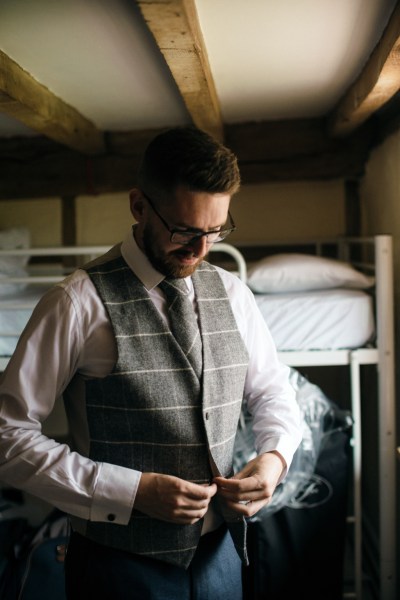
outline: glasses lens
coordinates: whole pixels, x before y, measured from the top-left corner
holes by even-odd
[[[181,232],[174,231],[171,235],[171,242],[184,245],[189,243],[196,237],[193,233],[187,232]]]
[[[210,243],[217,243],[222,241],[223,240],[236,229],[234,228],[229,228],[231,229],[222,230],[218,232],[207,234],[207,242]]]
[[[211,244],[220,242],[228,236],[235,228],[230,228],[230,229],[213,232],[198,234],[197,235],[192,232],[180,232],[176,231],[172,233],[171,238],[171,242],[183,245],[186,245],[193,242],[202,237],[206,237],[207,244]]]

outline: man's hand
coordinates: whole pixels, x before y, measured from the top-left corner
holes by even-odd
[[[178,524],[193,524],[200,520],[206,513],[211,499],[217,492],[217,484],[205,485],[198,485],[173,476],[154,473],[142,473],[134,504],[134,508],[151,517]]]
[[[250,517],[257,513],[260,509],[270,501],[283,470],[286,466],[285,462],[278,452],[268,452],[258,456],[247,464],[241,471],[237,473],[231,478],[216,477],[214,480],[218,487],[218,494],[224,502],[226,507],[233,518],[240,516]]]

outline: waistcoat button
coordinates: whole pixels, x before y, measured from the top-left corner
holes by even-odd
[[[111,513],[107,515],[107,520],[111,522],[115,521],[116,517],[116,515],[112,513]]]

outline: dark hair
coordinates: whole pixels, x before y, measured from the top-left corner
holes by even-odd
[[[237,163],[237,159],[233,152],[203,131],[193,127],[177,127],[169,130],[156,136],[149,144],[144,154],[138,174],[138,185],[145,191],[162,193],[172,195],[179,186],[183,186],[192,191],[199,191],[211,193],[227,193],[232,195],[238,191],[240,186],[240,175]]]

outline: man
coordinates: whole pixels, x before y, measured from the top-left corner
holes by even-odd
[[[71,515],[72,532],[66,560],[67,598],[158,599],[237,600],[241,598],[241,561],[246,564],[245,521],[269,501],[278,482],[285,474],[300,439],[299,415],[286,368],[278,362],[272,340],[250,292],[238,278],[203,261],[211,245],[225,238],[234,228],[228,205],[240,182],[236,158],[230,151],[203,132],[190,128],[175,128],[156,137],[145,152],[136,187],[130,193],[131,211],[136,223],[124,242],[99,259],[79,270],[44,296],[25,330],[0,386],[1,458],[0,477],[9,484],[38,495]],[[232,473],[233,445],[243,399],[253,416],[258,454],[240,473]],[[41,435],[41,424],[63,394],[74,450]],[[174,322],[174,311],[180,300],[189,304],[189,311]]]

